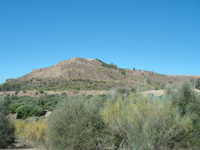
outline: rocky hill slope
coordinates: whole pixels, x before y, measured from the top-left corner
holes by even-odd
[[[30,73],[16,79],[8,79],[4,84],[0,85],[0,91],[32,90],[38,89],[49,90],[109,90],[112,88],[125,88],[129,89],[133,87],[138,85],[142,86],[146,89],[162,89],[164,85],[169,82],[179,82],[185,78],[195,81],[199,76],[174,76],[164,75],[149,71],[135,70],[126,69],[120,68],[113,64],[108,64],[98,59],[73,58],[66,61],[62,61],[57,64],[53,66],[48,67],[34,70]]]

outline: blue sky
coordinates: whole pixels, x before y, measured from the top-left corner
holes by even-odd
[[[16,78],[30,72],[34,69],[54,65],[60,61],[69,59],[73,57],[98,58],[108,63],[112,62],[123,68],[133,68],[145,70],[149,70],[164,74],[196,75],[200,75],[200,64],[199,60],[200,56],[200,0],[103,0],[24,0],[0,0],[0,52],[1,56],[0,63],[0,83],[4,83],[7,78]]]

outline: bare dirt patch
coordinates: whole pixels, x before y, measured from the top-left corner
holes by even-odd
[[[166,90],[149,90],[151,91],[146,91],[141,93],[150,94],[154,94],[156,96],[160,96],[164,95],[165,91]]]

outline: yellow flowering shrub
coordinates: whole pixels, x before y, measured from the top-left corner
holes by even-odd
[[[48,141],[47,124],[46,119],[41,119],[37,121],[36,119],[32,118],[31,119],[23,120],[16,120],[15,125],[15,135],[18,140],[23,141],[27,141],[27,140],[33,144],[37,145],[39,144],[43,144]]]
[[[180,117],[177,107],[172,105],[172,102],[164,98],[155,97],[151,95],[147,95],[135,93],[133,93],[128,96],[121,95],[117,95],[114,100],[109,100],[106,105],[103,112],[103,121],[107,124],[113,129],[119,133],[125,140],[126,146],[130,149],[153,149],[157,147],[161,147],[163,146],[165,147],[171,142],[169,141],[174,139],[178,133],[183,132],[189,132],[192,128],[192,124],[188,116]]]

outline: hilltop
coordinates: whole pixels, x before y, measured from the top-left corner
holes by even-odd
[[[62,61],[55,65],[48,67],[34,70],[30,73],[18,78],[14,79],[9,79],[4,83],[0,87],[0,91],[33,90],[40,90],[40,89],[48,91],[57,90],[55,91],[70,90],[109,90],[112,88],[123,88],[130,89],[138,85],[143,87],[147,90],[162,89],[165,84],[170,82],[174,82],[179,83],[185,78],[195,81],[199,76],[190,76],[166,75],[160,74],[150,71],[137,70],[133,69],[134,70],[120,68],[113,64],[109,64],[102,61],[98,59],[71,58],[70,60]]]

